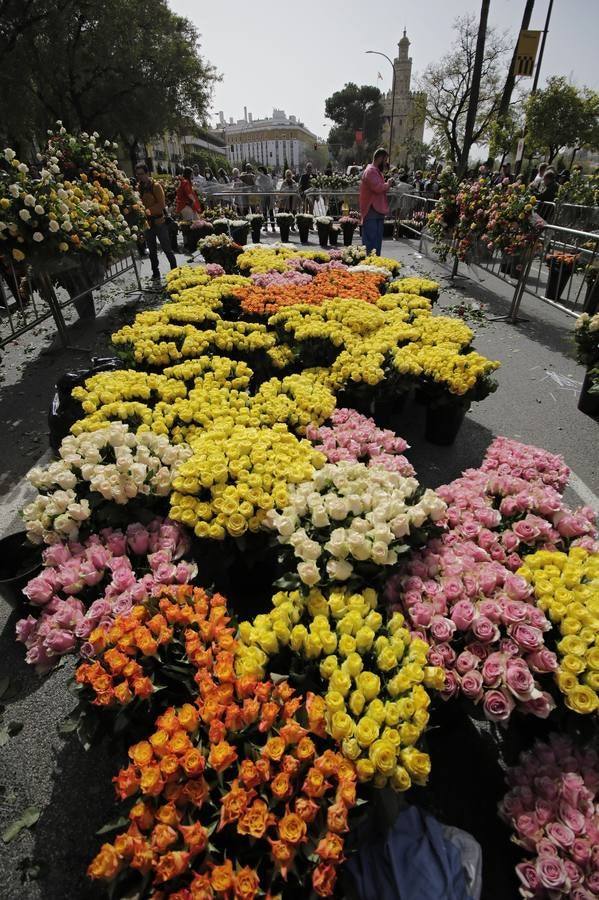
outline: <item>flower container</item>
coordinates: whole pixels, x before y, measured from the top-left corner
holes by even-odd
[[[305,244],[309,243],[309,235],[313,222],[313,216],[308,214],[298,214],[296,217],[296,223],[298,228],[300,240],[301,243]]]
[[[329,247],[329,240],[331,225],[319,222],[317,222],[317,228],[320,246],[324,248]]]
[[[573,272],[573,266],[565,264],[552,260],[549,264],[549,273],[545,296],[549,299],[556,301],[560,299],[570,279]]]
[[[453,444],[461,427],[470,404],[466,404],[462,402],[449,399],[429,404],[426,409],[425,438],[430,443],[441,446],[449,446]]]
[[[231,223],[230,228],[230,234],[234,241],[241,246],[245,246],[247,244],[247,240],[250,228],[249,223],[245,223],[241,224]]]
[[[593,381],[590,371],[586,372],[578,402],[578,410],[595,420],[599,420],[599,393],[591,394],[590,391]]]
[[[332,225],[330,229],[329,240],[330,246],[335,247],[338,245],[338,240],[340,233],[340,227],[337,225]]]
[[[280,232],[280,238],[283,243],[287,243],[289,240],[289,235],[290,229],[294,222],[294,216],[290,213],[279,213],[276,217],[276,222]]]
[[[10,607],[15,607],[22,601],[22,590],[26,585],[42,568],[42,561],[41,557],[42,547],[30,543],[27,539],[25,531],[21,531],[0,540],[0,596]]]
[[[514,255],[504,254],[500,264],[500,272],[516,279],[520,276],[522,270],[523,260],[522,254],[512,254]]]
[[[392,397],[386,397],[383,399],[375,399],[374,406],[373,417],[376,423],[379,428],[394,430],[395,421],[402,415],[408,398],[408,392],[401,392]]]
[[[340,227],[342,227],[343,240],[344,246],[350,246],[353,242],[353,238],[356,227],[356,225],[350,224],[344,224]]]
[[[261,242],[261,230],[264,223],[264,218],[259,214],[255,214],[251,216],[248,216],[248,222],[250,227],[252,238],[252,242],[256,244]]]
[[[229,233],[229,224],[228,220],[215,219],[213,223],[213,230],[216,235]]]
[[[599,272],[593,281],[588,281],[584,302],[583,311],[584,312],[591,316],[595,315],[599,309]]]
[[[395,219],[385,219],[383,229],[383,238],[391,239],[394,235],[395,225]]]

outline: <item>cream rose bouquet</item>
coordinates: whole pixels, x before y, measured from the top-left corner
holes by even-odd
[[[114,517],[117,507],[124,507],[134,499],[144,497],[144,507],[151,507],[152,498],[164,498],[165,504],[170,493],[176,467],[191,456],[191,450],[185,445],[172,446],[166,437],[149,432],[134,435],[124,423],[117,422],[91,433],[66,437],[62,442],[59,459],[44,468],[36,467],[28,473],[27,479],[39,492],[39,496],[23,510],[28,539],[34,543],[55,543],[61,540],[78,540],[80,528],[117,524]]]
[[[361,580],[376,577],[379,567],[393,566],[401,555],[420,542],[445,514],[445,504],[430,488],[422,493],[415,478],[402,476],[381,466],[342,461],[324,465],[311,480],[289,488],[290,504],[279,513],[273,510],[267,514],[264,524],[278,533],[278,542],[291,549],[296,571],[291,578],[309,587],[329,581],[345,582],[351,579]]]

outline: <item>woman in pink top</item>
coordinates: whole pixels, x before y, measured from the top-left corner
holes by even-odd
[[[387,164],[388,154],[384,148],[378,148],[374,154],[372,163],[366,167],[362,176],[360,187],[360,210],[362,221],[362,239],[368,253],[375,251],[380,257],[381,253],[385,215],[389,212],[387,193],[393,182],[384,180],[383,172]]]

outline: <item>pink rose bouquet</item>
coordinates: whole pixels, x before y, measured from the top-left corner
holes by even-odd
[[[565,488],[569,479],[570,471],[561,456],[533,446],[527,445],[505,437],[497,437],[489,447],[480,471],[523,478],[530,483],[542,483],[548,485],[561,493]]]
[[[308,283],[312,280],[312,276],[306,272],[296,271],[279,272],[275,271],[253,274],[250,277],[252,283],[260,287],[270,287],[278,285],[303,285]]]
[[[402,438],[397,436],[392,431],[379,429],[373,419],[366,417],[351,409],[342,408],[334,411],[331,417],[331,426],[308,426],[306,435],[315,445],[316,449],[323,453],[329,461],[335,463],[341,460],[364,462],[370,465],[378,465],[407,477],[415,475],[413,467],[402,454],[409,446]]]
[[[513,841],[523,848],[530,857],[516,867],[522,897],[543,900],[555,900],[560,897],[568,897],[574,900],[591,900],[599,894],[599,806],[597,802],[599,789],[599,757],[595,748],[579,749],[569,736],[552,734],[547,743],[538,741],[530,751],[521,755],[518,765],[509,770],[507,777],[509,790],[499,807],[499,814],[514,831]]]
[[[77,652],[86,657],[93,653],[86,639],[98,625],[109,627],[117,616],[128,612],[134,605],[152,593],[156,585],[189,583],[197,573],[196,564],[183,559],[190,549],[189,540],[182,526],[168,520],[156,518],[146,526],[139,523],[130,524],[125,532],[108,528],[89,537],[83,544],[74,542],[52,544],[43,553],[44,568],[41,574],[32,579],[23,590],[31,605],[42,610],[39,618],[30,615],[16,623],[17,639],[25,644],[27,649],[26,661],[42,673],[49,671],[65,653]]]

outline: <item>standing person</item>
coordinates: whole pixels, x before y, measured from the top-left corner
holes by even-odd
[[[555,172],[552,168],[547,168],[543,178],[543,188],[539,195],[539,203],[536,210],[541,217],[547,222],[551,222],[555,213],[555,201],[560,186]]]
[[[360,210],[363,230],[362,235],[367,253],[376,252],[379,257],[381,253],[385,216],[389,211],[387,195],[393,182],[385,180],[383,173],[387,165],[388,159],[388,153],[384,148],[380,148],[375,151],[372,163],[366,166],[360,182]]]
[[[511,163],[507,162],[501,166],[501,171],[493,177],[492,184],[495,186],[501,185],[505,183],[513,183],[514,177],[511,171]]]
[[[261,205],[261,209],[264,220],[263,227],[264,231],[268,232],[268,218],[270,217],[272,231],[275,232],[275,224],[273,204],[271,194],[274,188],[272,179],[264,166],[259,166],[255,182],[257,187],[261,193],[260,199]]]
[[[192,181],[193,173],[191,167],[186,167],[180,179],[176,194],[176,211],[185,221],[193,221],[198,219],[202,209],[198,196],[193,186]]]
[[[533,191],[538,192],[543,188],[544,184],[544,176],[548,166],[546,163],[541,163],[538,168],[535,178],[531,181],[529,186]]]
[[[305,165],[305,169],[300,178],[299,183],[299,193],[305,204],[305,212],[312,213],[314,205],[314,201],[312,197],[306,197],[306,193],[310,188],[313,175],[313,165],[309,162]]]
[[[239,196],[240,210],[241,215],[244,216],[248,213],[250,206],[248,193],[250,192],[245,189],[255,186],[255,176],[251,165],[248,162],[240,176],[240,180],[244,188],[243,187],[244,192]]]
[[[286,212],[295,213],[297,194],[297,185],[293,178],[293,172],[288,168],[285,172],[285,177],[279,188],[279,192],[285,195],[279,198],[278,208],[280,212]]]
[[[217,179],[220,184],[229,184],[229,178],[225,170],[222,167],[218,169],[217,175]]]
[[[152,180],[145,164],[139,164],[135,170],[135,174],[148,222],[148,226],[145,231],[145,240],[149,252],[152,269],[152,279],[157,280],[161,279],[157,251],[157,238],[170,264],[170,269],[177,268],[177,262],[171,246],[168,228],[166,224],[165,212],[166,206],[164,190],[159,182]]]

